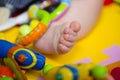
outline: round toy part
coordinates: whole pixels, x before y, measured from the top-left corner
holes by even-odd
[[[50,15],[52,22],[54,20],[55,21],[62,17],[67,11],[69,8],[71,4],[71,0],[54,0],[59,3],[61,4],[50,14]],[[39,5],[35,4],[31,6],[28,11],[28,16],[32,19],[36,18],[40,18],[43,16],[41,15],[38,14],[40,17],[37,16],[38,9],[39,10],[42,8],[39,8]],[[50,0],[48,0],[48,1],[49,1]],[[43,13],[43,15],[44,15],[44,14]]]
[[[14,78],[14,74],[12,70],[6,66],[0,66],[0,77],[9,77]]]
[[[29,7],[27,14],[28,13],[29,18],[33,19],[36,18],[36,13],[38,9],[39,11],[39,6],[35,4],[31,6],[30,5],[30,9]]]
[[[50,15],[47,11],[43,10],[38,10],[36,14],[39,19],[41,19],[41,20],[37,26],[30,32],[25,36],[21,38],[21,37],[17,39],[17,43],[25,46],[33,42],[38,38],[41,37],[48,27],[48,26],[50,22]]]
[[[28,49],[18,49],[14,51],[13,56],[13,57],[21,67],[21,68],[26,69],[34,68],[35,69],[42,69],[45,63],[45,57],[42,55],[41,55],[38,53],[34,51],[34,52]]]
[[[72,66],[66,65],[62,67],[58,70],[56,75],[54,76],[56,76],[56,80],[79,80],[80,74],[80,73],[77,68],[76,68]]]
[[[93,78],[90,74],[90,70],[92,69],[94,65],[90,64],[83,64],[77,65],[79,64],[76,64],[72,65],[67,65],[54,67],[54,68],[50,66],[51,69],[50,69],[47,71],[46,72],[44,75],[44,79],[47,80],[93,80]]]
[[[46,31],[47,27],[44,23],[40,22],[30,33],[23,37],[18,37],[16,42],[19,44],[23,45],[24,46],[25,46],[33,42],[43,35],[44,32]]]
[[[107,69],[103,66],[97,65],[97,66],[94,64],[90,63],[86,64],[86,63],[84,64],[77,64],[67,65],[61,66],[51,67],[51,65],[47,65],[43,68],[47,68],[48,69],[44,70],[45,74],[43,74],[44,80],[95,80],[93,79],[98,80],[104,80],[106,78],[107,74]]]
[[[17,80],[27,80],[27,78],[24,74],[20,67],[19,66],[16,62],[14,62],[16,61],[11,58],[4,58],[3,60],[5,65],[9,67],[14,73],[15,77],[14,79]]]
[[[112,77],[113,76],[115,80],[119,80],[120,78],[120,67],[118,67],[114,68],[111,72]]]
[[[38,69],[39,70],[43,68],[45,64],[45,57],[41,54],[33,50],[26,48],[25,48],[22,46],[16,45],[7,41],[3,40],[0,40],[0,45],[1,43],[0,48],[0,52],[3,54],[0,54],[0,58],[4,58],[9,57],[15,60],[19,65],[20,66],[25,69],[31,69],[29,68]]]
[[[3,77],[1,78],[0,79],[1,80],[14,80],[10,77]]]
[[[22,25],[19,29],[20,35],[25,36],[32,31],[32,29],[29,25],[25,24],[27,25]]]
[[[0,58],[6,58],[8,54],[8,52],[12,47],[16,46],[16,45],[9,42],[5,40],[0,39]]]
[[[30,22],[30,26],[33,30],[39,23],[39,20],[35,19],[34,19]]]
[[[69,9],[71,4],[71,0],[55,0],[61,3],[51,14],[51,18],[52,22],[59,20],[68,10]]]
[[[47,65],[45,65],[43,69],[43,74],[47,74],[47,72],[53,68],[54,68],[53,65],[49,64]]]
[[[40,22],[42,22],[47,25],[50,23],[51,20],[50,14],[46,11],[44,10],[37,9],[37,7],[35,9],[31,10],[31,7],[30,10],[28,10],[29,13],[28,14],[31,18],[40,20]],[[34,5],[33,5],[34,6]],[[33,8],[34,8],[34,7]],[[33,13],[34,12],[34,13]]]
[[[13,56],[12,54],[13,59],[15,59],[22,68],[26,68],[28,69],[33,67],[36,63],[37,61],[36,57],[33,52],[30,51],[26,49],[18,49],[14,51]],[[24,67],[24,66],[25,66],[26,67]]]
[[[37,19],[41,21],[40,22],[36,27],[36,28],[33,29],[30,33],[23,37],[21,38],[20,36],[17,40],[17,43],[25,46],[33,42],[37,39],[41,37],[46,30],[48,26],[51,22],[53,22],[57,20],[63,15],[65,14],[65,11],[66,13],[68,9],[70,4],[71,0],[60,0],[61,3],[51,14],[44,10],[40,10],[38,5],[33,5],[29,8],[28,13],[29,17],[33,19]]]
[[[109,5],[113,3],[113,0],[105,0],[104,3],[105,6]]]
[[[98,65],[96,66],[91,70],[91,74],[94,78],[99,79],[104,79],[105,78],[107,74],[107,70],[106,67]]]
[[[32,18],[36,18],[36,12],[37,10],[41,10],[51,5],[58,3],[58,1],[56,0],[46,0],[41,3],[39,4],[34,4],[29,7],[28,14],[29,18],[34,19]]]

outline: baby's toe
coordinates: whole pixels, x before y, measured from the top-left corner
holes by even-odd
[[[58,45],[58,49],[60,53],[66,53],[70,51],[74,44],[77,39],[77,34],[80,30],[80,24],[77,22],[76,21],[72,22],[69,26],[69,27],[64,28],[63,33],[61,35]]]
[[[75,43],[64,39],[63,35],[60,39],[60,44],[62,44],[66,46],[67,47],[71,48],[74,44]]]
[[[74,22],[71,22],[70,27],[74,32],[79,32],[80,30],[80,23],[76,21],[72,21]]]
[[[60,43],[58,46],[60,51],[58,52],[62,53],[66,53],[70,51],[72,49],[68,47],[63,44]]]
[[[78,37],[71,34],[65,34],[64,37],[65,40],[71,42],[75,42],[77,38]]]

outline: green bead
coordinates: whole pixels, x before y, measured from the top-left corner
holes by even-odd
[[[96,66],[91,70],[91,74],[94,78],[98,79],[102,79],[106,77],[107,73],[107,68],[104,66],[96,65],[98,66]]]
[[[47,65],[43,68],[43,73],[45,74],[54,67],[52,66],[54,65],[49,64]]]
[[[20,34],[23,36],[25,36],[32,31],[32,28],[28,25],[22,25],[19,29]]]
[[[10,77],[2,77],[4,78],[0,78],[0,80],[14,80]]]
[[[120,3],[120,0],[114,0],[115,2]]]

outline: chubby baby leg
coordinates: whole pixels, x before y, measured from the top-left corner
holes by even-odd
[[[61,25],[51,26],[41,38],[36,41],[35,45],[41,52],[46,53],[54,53],[61,54],[66,53],[70,51],[74,44],[77,39],[77,34],[80,30],[80,24],[78,22],[74,21],[70,23],[72,24],[68,25],[67,23]]]
[[[72,4],[70,9],[67,13],[67,14],[62,17],[59,21],[53,23],[43,36],[35,42],[35,46],[40,52],[47,53],[56,53],[61,54],[69,52],[72,48],[77,39],[79,39],[83,37],[90,31],[97,20],[97,18],[98,18],[102,7],[103,1],[104,0],[72,0]]]

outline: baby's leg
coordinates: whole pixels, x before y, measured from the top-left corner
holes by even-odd
[[[74,43],[77,39],[77,33],[79,32],[80,28],[80,24],[77,22],[72,22],[70,25],[66,24],[66,23],[61,25],[57,25],[51,26],[41,38],[36,41],[35,46],[36,47],[42,52],[45,53],[65,53],[71,50],[71,49],[74,44]]]
[[[85,36],[86,36],[86,35],[92,28],[95,24],[97,20],[98,19],[101,12],[102,7],[104,0],[72,0],[72,4],[70,9],[68,13],[62,18],[57,22],[53,24],[58,24],[66,22],[78,21],[81,25],[81,29],[78,34],[78,37],[79,39]]]
[[[91,29],[95,23],[97,19],[99,16],[101,9],[103,1],[104,0],[72,0],[72,4],[70,9],[66,15],[58,21],[52,24],[46,33],[44,34],[42,38],[38,39],[35,44],[36,48],[38,48],[41,52],[48,53],[66,53],[70,51],[74,44],[77,39],[80,38],[84,37]]]

